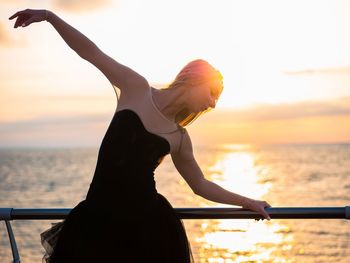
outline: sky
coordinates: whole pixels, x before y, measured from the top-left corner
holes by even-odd
[[[106,78],[93,66],[83,60],[68,47],[48,22],[35,23],[25,28],[13,28],[14,21],[7,20],[15,12],[26,8],[51,10],[88,37],[110,56],[140,73],[156,88],[168,84],[185,64],[193,59],[204,58],[223,73],[225,87],[216,109],[201,117],[187,128],[194,142],[242,144],[307,143],[350,143],[350,2],[337,0],[280,1],[186,0],[171,1],[163,0],[84,0],[45,0],[1,0],[0,5],[0,93],[0,147],[13,147],[98,146],[102,138],[117,105],[114,91]]]

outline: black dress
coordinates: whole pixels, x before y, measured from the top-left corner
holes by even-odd
[[[47,262],[54,263],[120,262],[135,263],[145,262],[164,263],[185,263],[193,261],[185,231],[181,221],[168,201],[156,191],[154,177],[154,171],[166,155],[170,153],[170,144],[165,138],[147,131],[137,113],[130,109],[124,109],[116,112],[103,139],[99,152],[95,173],[85,200],[74,207],[65,220],[57,224],[41,234],[42,243],[46,250],[46,254],[43,259]]]

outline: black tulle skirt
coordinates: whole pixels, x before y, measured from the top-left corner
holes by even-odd
[[[41,233],[41,241],[46,252],[43,258],[43,262],[50,263],[107,262],[119,262],[138,263],[142,262],[165,263],[190,263],[194,262],[183,224],[168,201],[162,195],[158,194],[158,203],[156,208],[150,213],[143,215],[138,214],[134,216],[126,215],[116,215],[110,212],[102,215],[92,211],[85,200],[79,203],[69,214],[64,221],[53,223],[52,227]]]

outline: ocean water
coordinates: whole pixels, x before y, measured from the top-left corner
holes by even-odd
[[[231,191],[257,199],[266,200],[272,206],[350,206],[350,144],[329,144],[327,145],[276,145],[272,146],[230,145],[203,146],[196,148],[195,155],[206,177]],[[299,262],[350,262],[350,222],[344,219],[308,220],[282,219],[269,221],[239,220],[188,220],[184,221],[196,262]],[[0,149],[0,207],[29,208],[62,208],[73,207],[85,197],[95,168],[98,149]],[[174,207],[202,207],[225,206],[208,201],[194,194],[172,165],[170,156],[167,156],[156,171],[157,190],[167,197]],[[22,262],[27,263],[40,262],[44,251],[40,243],[40,233],[50,227],[50,223],[58,220],[31,221],[17,220],[12,222]],[[12,255],[4,223],[0,221],[0,263],[11,262]]]

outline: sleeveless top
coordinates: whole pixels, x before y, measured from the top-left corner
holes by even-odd
[[[151,204],[155,201],[156,193],[154,177],[154,172],[165,156],[170,153],[170,144],[166,139],[158,135],[151,133],[145,129],[139,116],[133,111],[129,109],[124,109],[116,112],[104,137],[99,151],[97,164],[94,176],[87,195],[86,199],[92,206],[96,206],[107,210],[110,206],[110,200],[120,200],[117,207],[123,207],[133,205],[133,210],[138,209],[148,209]],[[124,186],[115,191],[115,185],[120,185]]]
[[[73,208],[65,220],[55,225],[41,234],[42,243],[46,251],[45,260],[50,263],[63,262],[121,262],[188,263],[193,261],[185,231],[181,221],[166,198],[157,192],[154,177],[154,172],[166,155],[170,153],[170,145],[168,140],[161,136],[148,131],[136,111],[125,108],[116,111],[103,139],[99,150],[97,163],[94,175],[85,199]]]

